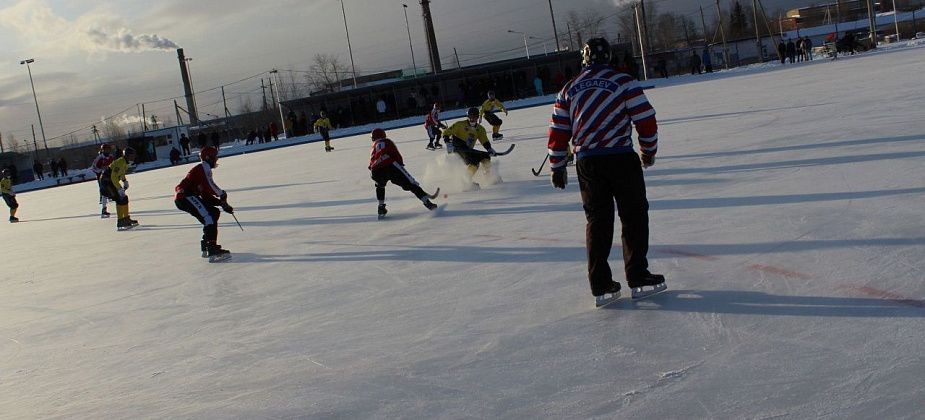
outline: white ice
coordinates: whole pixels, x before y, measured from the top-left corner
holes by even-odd
[[[503,183],[484,182],[481,191],[464,191],[454,179],[460,168],[443,153],[426,151],[422,126],[391,130],[410,171],[430,192],[440,185],[445,209],[435,217],[406,191],[388,186],[389,220],[377,221],[373,186],[366,168],[370,143],[365,134],[336,140],[333,154],[314,143],[224,158],[215,172],[245,230],[223,214],[219,240],[235,254],[231,262],[211,265],[199,256],[200,225],[172,204],[173,187],[190,165],[129,175],[132,215],[142,223],[135,231],[115,232],[115,220],[100,220],[92,182],[19,194],[21,224],[0,226],[0,418],[687,418],[919,418],[925,395],[925,200],[924,47],[710,76],[672,79],[647,92],[661,121],[658,163],[646,172],[651,232],[650,266],[668,277],[670,290],[647,301],[624,300],[596,310],[586,279],[583,214],[573,167],[564,193],[530,172],[544,159],[549,105],[517,110],[505,118],[503,143],[517,143],[514,153],[495,159]],[[619,235],[610,259],[617,280],[623,281]]]

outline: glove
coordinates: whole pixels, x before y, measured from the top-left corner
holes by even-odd
[[[126,180],[124,180],[122,181],[123,189],[127,190],[129,187],[129,182]]]
[[[227,202],[223,201],[220,205],[223,210],[227,213],[232,214],[234,213],[234,211],[233,207],[229,204]]]
[[[486,144],[485,146],[488,153],[491,157],[497,156],[497,153],[490,144]]]
[[[119,195],[121,198],[125,198],[126,196],[125,190],[124,188],[120,188],[117,190]]]
[[[220,197],[220,201],[224,203],[225,202],[227,202],[227,192],[225,192],[223,191]]]
[[[655,155],[653,155],[642,153],[641,156],[641,160],[643,168],[647,168],[654,165],[655,163]]]
[[[560,168],[552,169],[551,180],[552,184],[555,188],[560,189],[565,189],[568,182],[567,169],[564,167]]]

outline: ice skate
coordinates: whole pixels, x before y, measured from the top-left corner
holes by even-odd
[[[117,231],[123,231],[131,229],[136,226],[132,224],[130,219],[126,217],[127,218],[122,218],[117,220]]]
[[[615,301],[621,297],[621,293],[620,291],[621,287],[619,283],[613,282],[612,281],[610,289],[601,295],[595,296],[595,307],[601,307],[607,305]]]
[[[201,242],[201,257],[203,258],[207,258],[209,257],[208,246],[208,242],[204,240],[202,241]]]
[[[129,218],[127,218],[129,223],[131,226],[132,227],[138,226],[139,224],[140,223],[136,220]]]
[[[388,211],[387,212],[386,205],[384,204],[379,204],[377,212],[379,220],[384,219]]]
[[[493,133],[492,136],[492,140],[495,141],[499,141],[503,139],[503,134],[499,133]]]
[[[428,143],[428,145],[426,147],[427,150],[431,150],[431,151],[435,150],[435,145],[434,147],[433,143]]]
[[[15,223],[19,222],[19,220],[18,218],[14,216],[10,216],[9,221],[11,223]]]
[[[443,145],[438,141],[436,141],[434,145],[434,147],[438,149],[442,149],[443,147]]]
[[[645,298],[664,292],[667,288],[664,276],[660,274],[652,274],[650,273],[637,280],[628,283],[632,291],[632,299],[636,300]]]
[[[227,260],[231,258],[231,254],[229,250],[222,249],[220,245],[216,244],[210,244],[209,247],[208,254],[209,262],[212,263],[219,262]]]
[[[101,219],[105,219],[110,217],[110,214],[106,209],[102,210],[100,215]]]
[[[427,209],[432,211],[436,209],[439,206],[428,199],[424,199],[426,200],[423,200],[423,204]]]

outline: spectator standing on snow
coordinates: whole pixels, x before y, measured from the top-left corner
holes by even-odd
[[[696,50],[693,50],[690,59],[690,66],[692,75],[697,74],[702,74],[701,65],[701,60],[699,55],[698,55]]]

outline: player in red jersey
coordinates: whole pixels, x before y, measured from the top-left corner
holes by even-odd
[[[105,143],[100,146],[100,152],[91,164],[90,170],[96,174],[99,188],[99,200],[101,208],[101,218],[108,218],[110,215],[107,208],[108,199],[104,193],[105,189],[105,185],[102,181],[102,176],[105,171],[115,159],[115,157],[112,153],[112,145]]]
[[[428,150],[432,150],[443,147],[440,141],[441,130],[448,128],[440,119],[441,106],[439,102],[434,102],[433,108],[427,116],[425,122],[425,129],[430,140],[426,147]]]
[[[376,195],[379,203],[378,210],[379,218],[383,218],[387,212],[385,202],[385,186],[389,181],[407,191],[412,192],[429,210],[433,210],[438,206],[430,201],[431,196],[425,192],[410,174],[405,170],[402,157],[393,141],[387,138],[384,130],[376,127],[371,134],[373,144],[369,166],[371,177],[375,182]]]
[[[219,208],[232,215],[234,209],[227,202],[227,193],[216,185],[212,176],[212,170],[217,167],[218,151],[215,147],[207,146],[199,151],[201,163],[193,167],[176,187],[175,204],[177,208],[191,214],[203,225],[203,235],[201,243],[202,258],[208,258],[211,263],[231,258],[230,251],[223,249],[216,243],[218,231],[217,227],[220,214]]]

